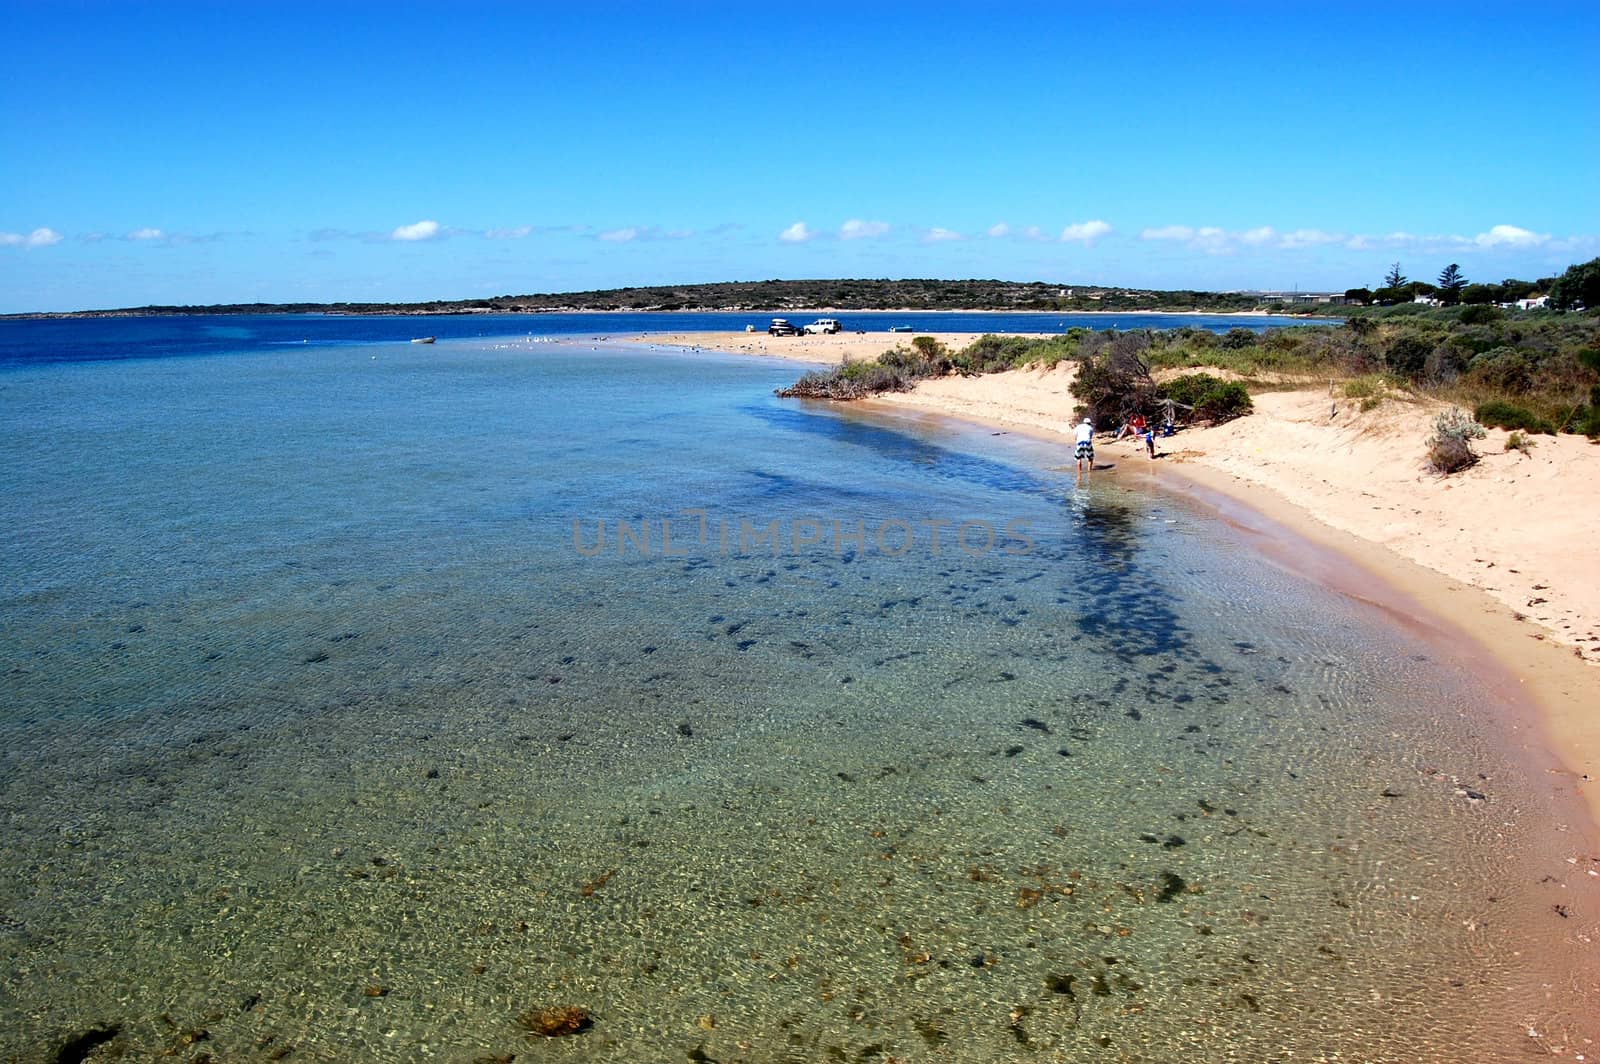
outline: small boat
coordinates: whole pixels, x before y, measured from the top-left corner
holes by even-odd
[[[909,325],[898,325],[896,326],[891,326],[888,331],[892,333],[907,332],[913,332],[913,327]]]
[[[425,336],[427,337],[413,338],[410,342],[414,344],[433,344],[436,340],[436,336]]]

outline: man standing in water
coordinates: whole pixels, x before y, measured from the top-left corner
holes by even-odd
[[[1086,469],[1092,472],[1093,464],[1093,447],[1092,443],[1093,431],[1090,419],[1085,417],[1075,430],[1077,471],[1082,472]]]

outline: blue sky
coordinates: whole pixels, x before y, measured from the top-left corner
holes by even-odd
[[[1160,287],[1333,289],[1376,284],[1392,261],[1420,280],[1456,261],[1471,280],[1548,276],[1600,253],[1600,5],[1135,4],[883,5],[633,4],[87,3],[0,1],[0,312],[180,303],[448,299],[625,285],[806,277],[979,277]]]

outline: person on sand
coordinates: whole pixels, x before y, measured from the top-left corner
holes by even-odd
[[[1148,455],[1153,461],[1156,457],[1156,452],[1154,440],[1155,438],[1153,426],[1147,425],[1142,429],[1143,439]]]
[[[1093,430],[1091,420],[1085,417],[1075,430],[1075,454],[1077,465],[1077,469],[1080,473],[1086,469],[1092,471],[1093,466]]]
[[[1144,435],[1147,426],[1145,417],[1139,413],[1135,413],[1123,426],[1114,442],[1118,442],[1127,435],[1137,440]]]

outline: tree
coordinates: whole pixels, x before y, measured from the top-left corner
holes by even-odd
[[[1399,262],[1394,262],[1385,277],[1382,287],[1392,289],[1400,288],[1408,283],[1408,278],[1401,272]]]
[[[1503,290],[1501,286],[1486,284],[1471,284],[1463,288],[1460,295],[1461,302],[1471,305],[1491,304],[1505,301],[1503,297]]]
[[[1353,288],[1348,290],[1343,294],[1348,303],[1354,303],[1364,305],[1372,301],[1373,293],[1369,290],[1365,288]]]
[[[1157,411],[1158,393],[1147,362],[1133,344],[1122,342],[1130,338],[1123,336],[1105,345],[1105,351],[1080,359],[1076,378],[1070,387],[1071,394],[1083,401],[1085,412],[1095,423],[1103,425],[1120,424],[1137,411],[1152,415]]]
[[[1459,264],[1451,263],[1440,273],[1438,281],[1438,289],[1441,300],[1448,304],[1453,304],[1459,301],[1461,290],[1468,284],[1467,280],[1460,272]]]
[[[1586,308],[1600,308],[1600,256],[1585,263],[1571,266],[1549,289],[1550,303],[1558,309],[1567,310]]]

